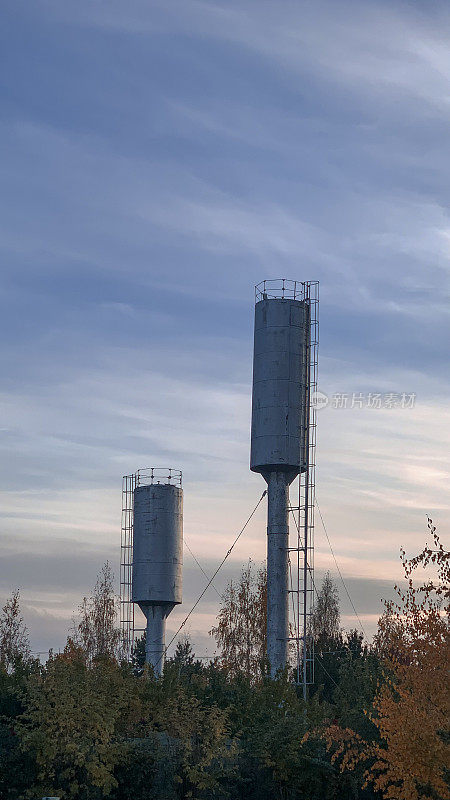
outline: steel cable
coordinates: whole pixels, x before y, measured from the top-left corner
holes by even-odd
[[[208,589],[211,585],[220,570],[231,553],[234,547],[248,525],[262,501],[268,492],[265,489],[260,498],[248,518],[231,545],[226,554],[203,590],[195,603],[183,621],[165,649],[166,653],[196,608]],[[155,668],[161,663],[162,656],[154,667]]]

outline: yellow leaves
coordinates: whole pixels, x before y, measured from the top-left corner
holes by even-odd
[[[450,631],[446,620],[442,617],[438,596],[448,597],[449,555],[442,546],[430,519],[429,526],[434,538],[435,550],[426,547],[420,555],[408,561],[403,550],[402,561],[407,578],[419,564],[426,566],[432,563],[437,567],[438,581],[427,583],[416,589],[410,577],[406,592],[399,594],[400,602],[396,607],[391,606],[380,622],[380,629],[385,641],[386,668],[392,678],[381,687],[375,702],[372,720],[379,731],[384,746],[377,748],[378,759],[372,768],[371,775],[375,788],[383,791],[385,798],[394,797],[398,800],[417,800],[430,797],[435,793],[445,800],[450,797],[449,789],[444,779],[444,770],[450,761],[450,749],[441,732],[449,732],[450,706],[450,695],[448,683],[448,666],[450,659]],[[396,788],[393,795],[391,788],[394,783]]]
[[[379,688],[369,717],[380,733],[380,742],[365,743],[350,730],[331,725],[325,733],[328,748],[334,748],[333,760],[340,759],[341,769],[355,769],[357,764],[368,764],[365,774],[366,784],[370,783],[388,800],[430,800],[434,797],[450,800],[449,786],[445,779],[445,770],[450,762],[450,748],[449,744],[450,696],[448,680],[448,667],[450,660],[450,629],[440,606],[440,598],[449,598],[450,555],[442,546],[430,519],[429,528],[434,538],[434,549],[427,547],[418,556],[408,561],[403,550],[401,555],[408,586],[405,592],[398,592],[400,602],[387,604],[386,612],[380,620],[376,643],[385,665],[384,682]],[[427,567],[430,563],[437,569],[437,580],[427,582],[417,589],[409,576],[420,565]]]
[[[442,773],[450,760],[450,748],[443,740],[440,731],[448,730],[448,721],[450,717],[450,698],[448,683],[449,643],[448,634],[431,648],[414,648],[413,643],[404,649],[406,664],[397,662],[393,664],[394,683],[384,685],[375,700],[373,720],[380,733],[384,746],[378,749],[378,761],[372,772],[376,788],[387,791],[392,781],[398,783],[396,799],[401,800],[415,800],[429,796],[417,787],[430,787],[440,797],[446,800],[450,795]],[[434,629],[435,621],[431,615],[430,626]],[[417,660],[417,649],[420,649],[421,657]],[[420,629],[424,634],[423,624]]]
[[[332,763],[340,761],[340,770],[343,772],[347,770],[353,771],[359,763],[366,760],[376,753],[359,735],[349,728],[342,728],[336,724],[332,724],[325,728],[323,734],[328,750],[332,750]]]
[[[217,626],[212,628],[210,634],[215,638],[220,651],[219,665],[225,670],[231,679],[243,674],[254,683],[261,678],[261,667],[265,660],[266,640],[267,577],[265,570],[261,569],[255,573],[251,560],[243,570],[238,583],[230,581],[223,595]]]

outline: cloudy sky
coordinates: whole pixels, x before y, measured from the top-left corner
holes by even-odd
[[[448,217],[450,92],[449,7],[447,2],[203,0],[34,0],[7,0],[3,5],[0,147],[2,184],[1,523],[0,601],[19,588],[34,651],[63,647],[72,614],[107,558],[118,574],[122,475],[153,464],[184,470],[186,541],[206,571],[213,571],[261,494],[264,482],[248,470],[254,284],[266,277],[320,280],[320,388],[331,400],[318,414],[317,497],[340,568],[368,636],[373,633],[382,603],[400,577],[399,548],[415,553],[426,540],[426,514],[430,513],[445,539],[448,534],[448,279],[450,228]],[[261,563],[265,549],[265,508],[261,506],[216,584],[219,590],[249,557]],[[212,626],[219,599],[212,589],[188,624],[199,655],[214,651],[206,632]],[[185,603],[170,616],[168,628],[173,632],[200,592],[205,580],[189,554],[185,553]],[[337,572],[321,524],[316,520],[316,569]],[[414,408],[385,407],[388,393],[415,395]],[[356,622],[341,585],[343,625]],[[382,408],[367,408],[368,392],[381,394]],[[335,408],[338,393],[348,395],[347,408]],[[353,393],[364,396],[363,408],[351,407]]]

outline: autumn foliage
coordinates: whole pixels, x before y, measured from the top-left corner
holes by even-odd
[[[265,569],[254,571],[251,560],[242,570],[240,578],[237,582],[230,581],[225,591],[217,618],[217,625],[209,632],[215,639],[220,652],[219,663],[226,671],[231,679],[242,674],[252,681],[259,679],[264,671],[264,666],[266,659],[266,616],[267,594],[267,577]]]
[[[372,646],[358,630],[344,631],[340,624],[338,588],[328,573],[320,588],[311,630],[315,644],[315,679],[306,702],[288,670],[274,681],[268,676],[265,663],[266,575],[249,564],[225,592],[213,634],[220,652],[213,660],[196,659],[188,638],[179,641],[174,655],[167,658],[162,678],[157,679],[145,668],[122,661],[111,570],[105,564],[90,598],[84,601],[63,653],[51,655],[45,665],[32,658],[16,592],[0,614],[0,800],[31,800],[48,795],[70,800],[300,800],[449,800],[449,710],[448,680],[450,563],[430,520],[433,543],[412,560],[401,554],[407,582],[405,591],[398,590],[397,603],[388,603]],[[423,566],[426,578],[421,584],[412,580]]]
[[[367,742],[350,729],[343,729],[336,725],[329,726],[325,734],[330,748],[334,750],[334,759],[340,761],[342,770],[355,770],[361,763],[365,764],[365,784],[371,784],[388,800],[449,800],[450,794],[447,768],[450,764],[450,697],[448,679],[450,648],[449,626],[450,554],[444,549],[430,518],[427,525],[433,538],[433,547],[428,546],[415,558],[408,560],[403,550],[401,556],[407,584],[405,592],[397,588],[398,602],[386,604],[386,610],[380,621],[376,643],[383,660],[384,679],[379,688],[372,706],[367,712],[378,732],[377,741]],[[434,573],[418,586],[414,585],[412,575],[421,566]]]

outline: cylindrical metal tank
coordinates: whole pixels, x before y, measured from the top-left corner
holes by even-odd
[[[183,524],[183,495],[181,487],[171,483],[170,473],[166,482],[137,485],[134,491],[133,528],[132,601],[137,603],[146,617],[146,662],[152,665],[156,676],[162,675],[165,653],[165,631],[166,619],[176,604],[182,603]]]
[[[292,473],[292,478],[306,467],[305,439],[307,392],[309,327],[310,323],[309,306],[305,301],[280,297],[270,298],[264,294],[255,307],[251,448],[250,469],[265,475],[274,470],[282,470]]]
[[[165,482],[156,484],[137,486],[134,492],[133,556],[132,600],[138,604],[161,603],[177,604],[182,602],[182,573],[183,551],[182,514],[182,488]]]

